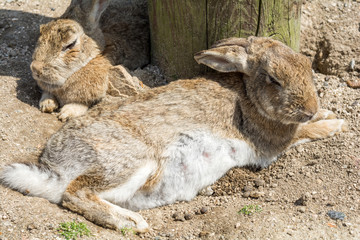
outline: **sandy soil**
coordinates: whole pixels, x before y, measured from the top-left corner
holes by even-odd
[[[349,124],[349,131],[328,139],[298,146],[285,152],[276,163],[264,170],[244,169],[234,169],[212,186],[213,192],[198,196],[192,202],[180,202],[172,205],[140,212],[152,227],[151,232],[141,235],[126,234],[102,228],[87,221],[80,216],[40,198],[28,197],[0,186],[0,240],[11,239],[62,239],[56,230],[60,223],[74,220],[86,223],[94,236],[88,239],[280,239],[360,239],[360,149],[359,144],[360,90],[347,87],[346,80],[359,81],[360,65],[360,3],[355,1],[319,0],[306,0],[303,5],[302,24],[302,42],[301,51],[313,60],[314,76],[322,106],[335,112],[339,117],[347,120]],[[37,107],[40,94],[31,76],[29,67],[40,24],[47,22],[63,13],[70,1],[40,0],[1,0],[0,6],[0,166],[17,161],[36,161],[46,141],[62,124],[54,115],[41,113]],[[246,205],[260,205],[262,211],[248,216],[237,212]],[[344,220],[332,220],[327,214],[330,210],[339,211],[346,215]]]

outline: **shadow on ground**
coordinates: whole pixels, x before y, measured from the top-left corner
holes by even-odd
[[[0,9],[0,76],[8,76],[18,78],[16,82],[16,96],[21,101],[32,106],[37,106],[40,93],[38,88],[35,82],[32,78],[30,69],[31,57],[37,40],[39,35],[39,26],[52,20],[51,18],[36,14],[26,12]]]

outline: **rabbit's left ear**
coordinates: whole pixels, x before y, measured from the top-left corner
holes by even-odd
[[[220,44],[216,44],[213,48],[196,53],[194,57],[197,63],[206,65],[220,72],[241,72],[248,75],[250,74],[250,68],[248,62],[248,55],[244,46],[234,45]]]
[[[92,24],[97,25],[100,19],[101,15],[105,10],[108,6],[110,2],[110,0],[92,0],[91,2],[91,6],[88,13],[88,21]]]

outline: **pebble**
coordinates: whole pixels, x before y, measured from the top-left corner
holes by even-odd
[[[304,147],[300,145],[296,147],[295,148],[298,153],[302,153],[304,151]]]
[[[355,59],[352,59],[350,62],[350,70],[354,70],[355,68]]]
[[[184,219],[187,220],[188,220],[192,219],[192,215],[188,213],[187,213],[184,215]]]
[[[32,230],[37,229],[37,225],[36,227],[34,224],[30,224],[27,226],[27,230],[31,231]]]
[[[205,196],[209,196],[213,195],[214,192],[212,188],[210,187],[212,186],[209,186],[203,189],[199,192],[199,195]]]
[[[331,219],[338,220],[345,220],[343,219],[347,216],[344,213],[336,211],[331,210],[327,212],[327,214]]]
[[[253,191],[250,193],[250,197],[253,198],[259,198],[265,195],[265,193],[263,192],[257,191]]]
[[[297,210],[299,211],[297,212],[304,213],[306,212],[306,207],[304,206],[299,207]]]
[[[258,187],[263,187],[265,185],[265,181],[261,179],[255,179],[254,182],[255,186]]]
[[[307,202],[309,199],[303,195],[298,199],[296,200],[294,204],[300,206],[306,206],[307,204]]]
[[[209,210],[205,207],[202,207],[200,210],[201,215],[202,214],[206,214],[208,211]]]
[[[245,192],[242,194],[242,197],[246,198],[250,197],[251,192],[249,191]]]
[[[289,172],[286,174],[290,177],[293,177],[295,174],[293,172]]]
[[[249,185],[246,185],[243,189],[244,192],[251,192],[253,189],[253,187]]]
[[[182,216],[182,215],[178,213],[174,213],[172,216],[172,218],[176,221],[183,221],[181,222],[185,221],[184,216]]]
[[[348,227],[352,226],[352,224],[348,222],[344,222],[343,225],[344,227]]]
[[[211,233],[206,231],[202,231],[199,233],[199,237],[201,238],[204,237],[208,237],[210,234]]]

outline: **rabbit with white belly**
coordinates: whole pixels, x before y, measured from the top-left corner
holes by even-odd
[[[61,18],[41,26],[39,38],[34,52],[31,66],[32,74],[38,85],[43,91],[39,105],[42,112],[52,112],[61,107],[59,118],[63,120],[82,115],[86,112],[88,108],[101,100],[107,93],[114,96],[126,97],[136,94],[144,88],[143,84],[136,78],[131,76],[124,67],[120,65],[115,66],[111,65],[122,63],[132,68],[146,64],[145,57],[148,53],[146,40],[147,34],[142,38],[127,26],[124,31],[115,36],[104,31],[100,28],[102,20],[112,26],[107,20],[110,16],[106,13],[110,1],[88,0],[73,0],[66,12]],[[130,24],[131,20],[128,13],[121,23],[126,21],[135,29],[138,22]],[[126,43],[129,37],[138,38],[140,42]],[[121,38],[122,48],[112,43]],[[113,22],[121,17],[113,18]],[[141,30],[145,26],[139,26]],[[124,7],[132,4],[128,3]],[[121,11],[120,15],[125,13]]]
[[[67,208],[102,226],[117,229],[128,227],[140,232],[148,230],[148,225],[141,215],[133,211],[174,203],[179,200],[190,200],[203,188],[213,183],[233,167],[250,165],[265,167],[274,161],[281,152],[293,145],[313,140],[325,138],[346,130],[346,122],[341,119],[335,119],[332,112],[320,108],[313,81],[310,61],[302,55],[295,52],[280,42],[267,38],[251,37],[247,39],[232,38],[220,41],[211,48],[195,55],[196,61],[222,72],[189,80],[178,80],[168,85],[147,91],[125,100],[125,104],[119,102],[104,106],[100,104],[92,109],[87,115],[71,120],[59,131],[51,137],[37,165],[20,163],[11,164],[2,169],[0,176],[2,184],[32,196],[42,197]]]

